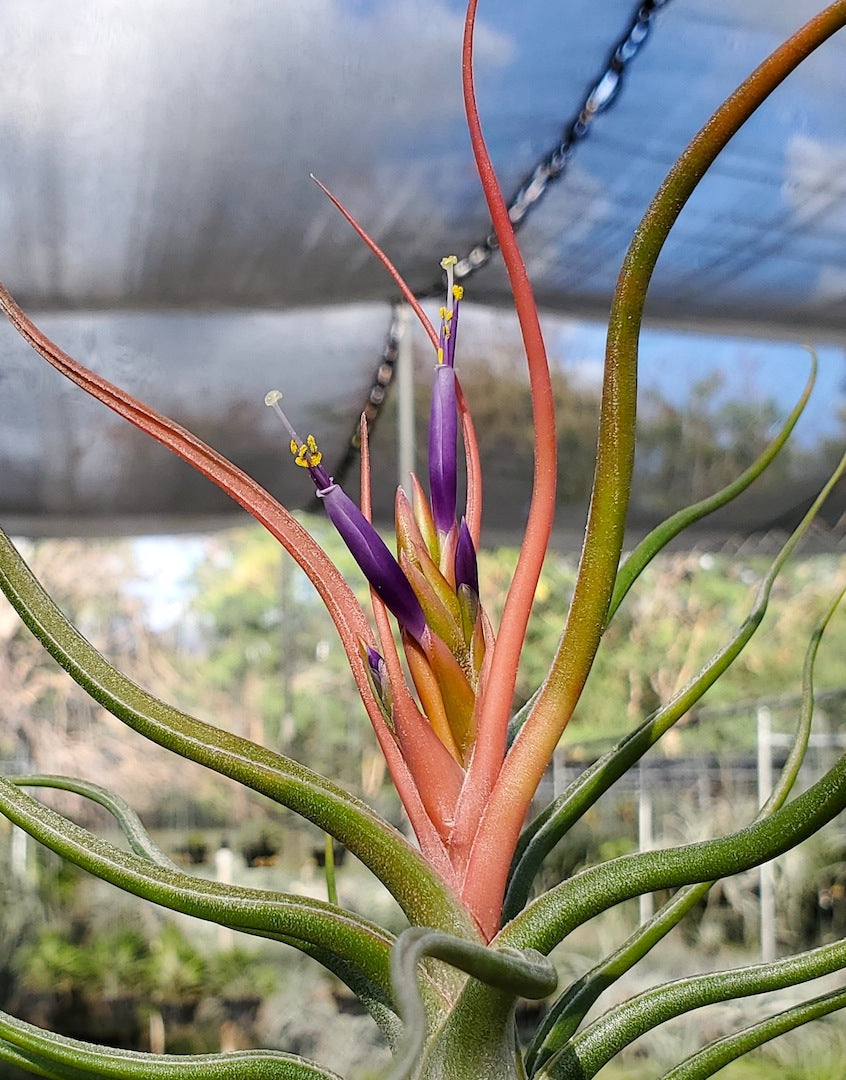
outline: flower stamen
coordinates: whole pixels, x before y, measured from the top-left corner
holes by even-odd
[[[402,627],[419,643],[425,643],[426,620],[418,599],[400,567],[373,526],[364,516],[362,512],[327,472],[321,463],[322,456],[314,436],[310,435],[303,442],[278,404],[283,395],[277,389],[266,393],[265,403],[277,413],[290,436],[290,447],[296,464],[307,469],[315,486],[317,496],[322,500],[327,515],[371,585]]]
[[[452,255],[442,259],[440,265],[446,275],[446,304],[442,306],[439,311],[441,322],[437,355],[437,365],[445,364],[450,367],[454,367],[455,336],[457,325],[457,312],[458,302],[463,298],[464,288],[454,283],[454,268],[458,261],[456,256]]]
[[[313,434],[309,434],[305,440],[301,439],[279,404],[283,396],[280,390],[271,390],[265,396],[265,404],[274,410],[290,435],[290,450],[297,465],[310,471],[316,486],[318,496],[324,495],[333,485],[333,481],[321,466],[323,457]]]

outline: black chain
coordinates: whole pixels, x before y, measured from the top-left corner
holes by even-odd
[[[508,202],[509,217],[515,230],[519,229],[553,182],[564,174],[577,146],[589,133],[596,118],[610,107],[618,98],[626,70],[649,38],[655,14],[667,5],[671,0],[641,0],[625,32],[612,49],[604,69],[585,95],[573,117],[565,127],[558,144],[541,159],[526,176]],[[380,416],[395,372],[400,336],[399,301],[392,304],[391,320],[379,362],[363,410],[370,431]],[[491,231],[482,241],[471,248],[454,266],[455,280],[463,280],[485,266],[499,246],[495,233]],[[355,463],[360,449],[359,422],[355,428],[333,474],[340,483]],[[420,298],[440,294],[442,284],[441,280],[417,294]]]

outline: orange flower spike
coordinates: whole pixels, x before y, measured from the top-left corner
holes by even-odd
[[[503,762],[518,664],[554,518],[557,471],[557,441],[552,389],[546,352],[533,292],[481,130],[475,98],[473,71],[473,32],[478,0],[469,0],[465,24],[462,71],[466,118],[477,169],[508,274],[526,354],[532,399],[534,436],[534,467],[532,496],[524,538],[515,572],[508,593],[477,712],[477,744],[466,782],[453,842],[465,853],[472,844]],[[506,845],[499,858],[506,870],[511,859],[511,845]],[[473,882],[468,882],[467,902],[476,907]],[[499,902],[488,897],[486,901],[490,911]],[[492,933],[496,927],[486,925],[482,930]]]
[[[417,559],[421,551],[431,558],[428,545],[419,525],[417,517],[402,487],[397,489],[395,500],[395,528],[398,552],[403,551]]]
[[[487,646],[486,623],[484,612],[479,609],[469,643],[470,660],[472,668],[476,673],[477,682],[480,681],[483,663],[486,655]]]
[[[439,557],[440,546],[436,530],[426,495],[416,475],[412,474],[412,499],[413,515],[419,531],[422,541],[433,560],[437,561]]]
[[[462,630],[465,643],[469,648],[478,622],[479,612],[479,599],[467,585],[460,585],[456,594],[460,609]]]
[[[408,635],[402,634],[403,646],[412,680],[431,728],[456,762],[461,763],[461,756],[452,732],[440,686],[428,657],[418,644]]]
[[[458,526],[454,525],[442,538],[441,551],[439,563],[440,571],[452,589],[456,589],[456,582],[455,561],[458,537]]]
[[[455,608],[454,610],[444,602],[441,596],[434,588],[417,563],[411,560],[405,552],[400,551],[399,563],[417,597],[429,627],[433,634],[446,643],[453,654],[465,652],[460,610],[457,599],[454,594],[450,594]]]
[[[410,565],[415,569],[427,586],[426,595],[432,594],[437,600],[440,606],[447,612],[450,619],[456,626],[460,626],[461,620],[461,612],[456,593],[424,550],[410,551],[402,549],[400,553],[400,563],[404,570]],[[426,614],[425,602],[418,594],[418,599]]]
[[[465,674],[458,662],[446,644],[436,636],[432,635],[427,654],[441,693],[450,729],[459,753],[460,764],[466,765],[475,741],[475,726],[474,719],[475,697]]]
[[[438,761],[440,756],[435,750],[427,756],[422,753],[419,774],[415,775],[399,744],[403,741],[411,758],[417,758],[416,749],[420,741],[414,737],[414,725],[425,728],[446,751],[450,759],[457,766],[458,752],[453,742],[434,677],[429,667],[429,678],[438,696],[442,718],[439,727],[420,714],[406,684],[385,605],[371,587],[371,602],[391,691],[393,733],[389,736],[386,729],[377,733],[391,776],[424,854],[445,879],[455,886],[454,869],[449,861],[444,845],[445,834],[440,830],[455,818],[438,800],[437,792],[429,792],[429,785],[440,785],[442,777],[432,775],[430,763]],[[372,517],[369,447],[366,417],[362,414],[360,422],[361,473],[360,482],[362,514],[370,521]],[[452,767],[443,764],[443,777],[447,778],[445,798],[451,801],[455,795],[452,789]],[[454,781],[460,788],[464,773],[459,768]],[[422,702],[425,696],[418,690]]]
[[[482,481],[480,456],[476,432],[460,382],[457,377],[456,382],[456,402],[462,429],[462,438],[465,456],[467,489],[465,517],[474,545],[478,549],[480,545],[482,505]]]
[[[443,608],[447,611],[455,624],[460,624],[461,613],[454,586],[454,566],[450,566],[452,581],[448,580],[432,559],[417,528],[410,505],[402,490],[398,489],[395,505],[396,526],[401,567],[407,571],[407,563],[411,563],[423,577]],[[426,614],[426,606],[418,593],[418,598]],[[403,563],[403,555],[408,562]]]

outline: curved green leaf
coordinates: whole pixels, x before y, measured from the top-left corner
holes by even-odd
[[[417,979],[418,964],[426,957],[443,961],[491,987],[506,992],[513,1000],[519,996],[531,999],[542,999],[555,991],[558,975],[550,962],[534,950],[495,949],[424,928],[410,927],[398,937],[392,953],[391,965],[394,993],[406,1028],[389,1080],[409,1080],[420,1061],[427,1033],[427,1018]]]
[[[132,849],[139,855],[161,866],[180,872],[180,868],[152,841],[137,815],[121,798],[101,786],[73,778],[51,775],[6,776],[9,781],[21,787],[41,786],[71,791],[91,799],[108,809],[118,821]],[[393,1007],[392,999],[361,971],[333,953],[314,945],[276,934],[276,939],[308,955],[343,981],[356,995],[382,1031],[390,1045],[396,1045],[401,1035],[401,1025]]]
[[[290,759],[180,712],[148,693],[108,663],[64,616],[36,579],[7,536],[0,529],[0,586],[33,634],[70,675],[90,695],[129,727],[176,753],[231,778],[295,811],[338,839],[375,873],[392,893],[411,921],[433,926],[473,939],[479,938],[467,912],[438,875],[404,837],[365,804],[325,778]]]
[[[773,1039],[811,1021],[821,1018],[846,1006],[846,989],[840,989],[800,1004],[721,1039],[714,1041],[663,1075],[659,1080],[705,1080],[734,1060]]]
[[[777,435],[754,462],[733,481],[717,492],[696,503],[677,512],[660,524],[641,540],[624,561],[618,572],[606,619],[606,627],[626,595],[643,570],[668,543],[686,528],[726,505],[748,488],[766,469],[789,438],[808,401],[816,379],[818,363],[815,351],[809,348],[811,359],[811,370],[802,394]]]
[[[316,946],[340,958],[373,981],[390,1000],[390,950],[394,939],[375,924],[322,901],[212,882],[149,862],[147,858],[120,849],[31,798],[8,781],[0,777],[0,811],[14,823],[62,857],[123,890],[171,909],[259,936]]]
[[[145,1053],[106,1047],[69,1038],[38,1028],[0,1011],[0,1058],[50,1080],[82,1080],[93,1076],[118,1080],[343,1080],[338,1075],[302,1058],[277,1051],[265,1050],[239,1051],[228,1053],[187,1056]]]
[[[682,888],[647,922],[641,926],[617,949],[568,988],[553,1004],[539,1026],[526,1053],[526,1068],[532,1073],[545,1064],[572,1036],[591,1007],[605,990],[646,955],[710,889],[715,882],[710,881]],[[803,668],[802,703],[799,721],[793,743],[777,782],[757,817],[762,818],[782,806],[796,780],[810,737],[814,707],[813,684],[814,665],[820,642],[825,629],[846,592],[845,588],[834,599],[814,629],[806,653]]]
[[[716,1003],[781,989],[818,978],[846,967],[846,941],[839,941],[793,956],[767,963],[690,977],[649,989],[610,1009],[582,1032],[574,1037],[549,1061],[538,1075],[546,1080],[587,1080],[637,1038],[663,1023],[694,1009]]]
[[[497,944],[536,949],[546,954],[574,929],[602,911],[643,893],[673,888],[732,875],[750,869],[783,853],[813,835],[846,807],[846,758],[845,754],[822,778],[800,795],[764,819],[717,839],[670,848],[627,855],[585,870],[536,899],[507,925],[494,940]]]
[[[829,494],[846,470],[846,453],[801,521],[777,555],[760,586],[751,610],[737,632],[708,662],[698,674],[667,703],[584,772],[524,830],[514,858],[512,874],[504,906],[504,921],[513,918],[525,906],[533,880],[546,856],[571,827],[619,777],[623,775],[668,729],[690,709],[733,663],[757,630],[765,615],[773,585],[783,566],[807,531]]]
[[[115,819],[132,850],[137,854],[160,866],[179,872],[181,868],[168,857],[152,839],[135,811],[119,796],[100,785],[79,779],[55,774],[6,775],[6,780],[20,787],[44,787],[68,791],[82,796],[104,807]]]
[[[546,955],[573,930],[603,911],[643,893],[673,888],[736,874],[766,862],[801,843],[846,808],[846,754],[822,779],[771,815],[736,832],[714,840],[624,856],[583,871],[538,898],[500,932],[491,944],[495,947],[533,948]],[[466,1027],[501,1006],[497,992],[472,979],[451,1011],[450,1023]]]
[[[527,726],[540,727],[544,748],[552,752],[579,699],[600,642],[617,574],[630,492],[634,455],[639,335],[648,288],[660,253],[681,211],[722,150],[751,115],[800,63],[846,23],[844,0],[839,0],[806,24],[762,62],[720,106],[697,133],[669,171],[635,231],[620,269],[609,315],[596,464],[582,554],[565,627],[534,716],[527,721]],[[528,763],[514,752],[521,744],[518,738],[509,755],[520,770]],[[536,716],[544,722],[533,725]]]

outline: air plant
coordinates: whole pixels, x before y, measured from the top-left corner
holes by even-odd
[[[43,335],[0,285],[0,304],[21,335],[57,370],[208,476],[272,533],[309,576],[333,619],[357,687],[416,838],[414,845],[364,803],[312,769],[168,706],[111,666],[62,615],[5,536],[0,541],[0,579],[7,596],[42,644],[89,694],[135,731],[290,808],[348,847],[394,895],[410,924],[399,936],[333,903],[200,880],[169,863],[125,802],[99,785],[50,775],[0,778],[0,811],[38,841],[118,888],[163,906],[296,947],[345,981],[362,1000],[395,1052],[392,1079],[492,1080],[589,1078],[642,1032],[705,1004],[801,983],[846,967],[846,943],[839,942],[775,961],[656,986],[584,1024],[600,993],[645,957],[716,880],[766,862],[812,835],[846,807],[846,757],[805,792],[788,800],[808,739],[813,708],[813,666],[820,637],[840,598],[835,598],[817,628],[806,655],[801,718],[780,782],[753,822],[712,840],[603,861],[533,897],[533,882],[547,855],[568,830],[728,669],[760,626],[775,578],[846,466],[846,457],[774,561],[743,624],[685,687],[582,774],[563,794],[524,827],[533,796],[579,699],[604,632],[647,563],[682,529],[736,497],[761,474],[793,431],[814,379],[769,447],[733,484],[661,524],[620,562],[634,451],[638,335],[645,295],[660,250],[686,200],[734,132],[801,60],[846,23],[846,0],[834,2],[775,51],[714,114],[671,169],[635,233],[621,269],[610,317],[592,498],[572,601],[546,678],[518,715],[512,715],[516,671],[553,522],[556,475],[556,438],[550,376],[532,289],[484,142],[475,104],[472,55],[476,0],[469,0],[463,50],[464,101],[472,148],[520,321],[533,402],[535,476],[524,539],[498,627],[487,618],[476,562],[482,510],[481,472],[473,426],[455,366],[461,293],[450,256],[444,260],[445,298],[436,330],[389,260],[333,195],[329,195],[393,277],[431,339],[435,365],[430,423],[428,496],[415,478],[411,499],[397,493],[395,555],[371,525],[367,431],[362,422],[362,505],[356,505],[328,473],[314,434],[301,438],[272,390],[266,399],[284,421],[295,463],[309,474],[326,512],[371,585],[373,624],[323,549],[269,493],[197,437],[79,364]],[[61,1037],[0,1013],[0,1059],[45,1077],[329,1078],[327,1070],[290,1054],[266,1050],[182,1057],[114,1050]],[[548,956],[576,927],[628,898],[663,889],[679,891],[611,955],[555,996],[558,976]],[[785,1031],[846,1005],[846,991],[837,988],[710,1044],[666,1075],[675,1078],[708,1077],[729,1060]],[[37,786],[67,787],[104,805],[123,828],[132,851],[123,851],[42,804],[22,789]],[[553,999],[532,1040],[521,1046],[513,1014],[519,998]],[[462,512],[456,504],[459,440],[466,460],[467,498]]]

